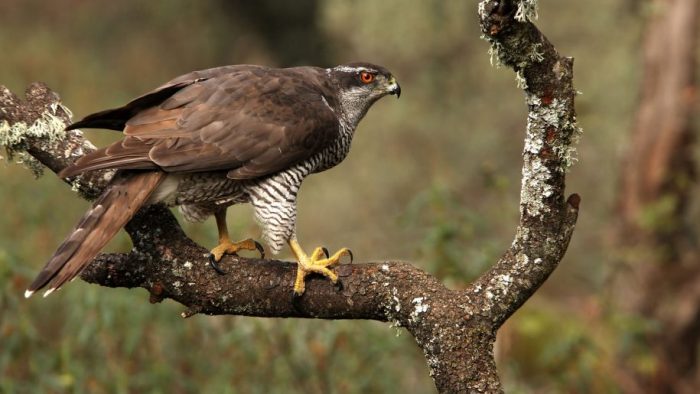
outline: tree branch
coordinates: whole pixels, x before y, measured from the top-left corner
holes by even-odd
[[[582,130],[577,126],[574,106],[575,90],[573,86],[573,59],[561,56],[543,34],[528,20],[536,16],[536,0],[515,1],[482,1],[478,7],[483,35],[491,44],[491,52],[498,62],[514,69],[518,81],[524,89],[529,110],[523,158],[520,210],[520,221],[513,244],[500,260],[472,285],[475,291],[480,289],[493,301],[488,308],[498,327],[527,300],[544,282],[556,267],[566,251],[577,219],[580,197],[574,193],[565,203],[565,173],[575,160],[575,146]]]
[[[168,209],[158,205],[142,209],[125,228],[135,245],[129,254],[101,254],[80,276],[83,280],[109,287],[140,287],[149,290],[151,303],[170,298],[186,306],[185,317],[197,314],[380,320],[407,328],[424,352],[438,390],[442,392],[499,392],[501,388],[492,353],[496,332],[503,322],[529,298],[556,267],[566,251],[577,217],[579,198],[575,195],[564,201],[564,173],[571,161],[571,146],[578,132],[573,105],[572,60],[560,57],[550,43],[530,22],[517,20],[526,17],[531,10],[523,5],[532,1],[482,1],[479,6],[482,28],[501,62],[514,68],[524,83],[529,110],[525,147],[521,199],[521,218],[513,244],[493,267],[463,291],[446,289],[437,279],[407,263],[397,262],[341,265],[337,270],[343,286],[338,289],[322,278],[310,278],[298,309],[291,304],[291,285],[294,281],[295,263],[225,256],[229,274],[220,277],[208,265],[208,251],[188,238]],[[56,173],[94,148],[79,131],[63,132],[64,126],[70,122],[70,113],[44,84],[34,83],[27,90],[25,103],[0,85],[0,144],[4,145],[10,157],[27,153]],[[73,187],[89,198],[96,196],[111,179],[112,171],[87,174],[72,182]]]

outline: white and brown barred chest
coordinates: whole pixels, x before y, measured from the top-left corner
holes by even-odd
[[[255,211],[255,217],[263,228],[263,238],[272,252],[277,253],[289,239],[296,238],[296,200],[298,191],[304,178],[310,174],[326,170],[338,164],[347,156],[352,138],[352,133],[344,134],[332,145],[307,160],[267,178],[261,179],[246,187],[246,192]]]
[[[340,163],[348,154],[352,138],[352,130],[344,129],[334,144],[304,161],[268,177],[250,180],[234,180],[226,177],[227,171],[208,172],[184,174],[170,174],[154,195],[151,202],[163,202],[171,206],[178,206],[187,221],[202,221],[220,209],[236,204],[252,202],[257,212],[274,210],[283,211],[292,209],[296,204],[296,196],[303,179],[310,174],[324,171]],[[289,235],[295,225],[295,216],[291,214],[278,214],[265,217],[265,212],[261,212],[257,217],[268,233],[276,224],[285,235]]]

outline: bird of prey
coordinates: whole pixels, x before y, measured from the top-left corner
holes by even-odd
[[[215,216],[219,234],[219,243],[210,253],[212,267],[222,273],[217,264],[224,254],[234,254],[241,250],[263,250],[260,244],[250,239],[232,243],[227,230],[226,209],[233,204],[251,203],[263,231],[263,237],[272,252],[277,254],[286,242],[297,259],[298,267],[293,293],[297,297],[303,294],[308,273],[320,273],[336,284],[338,278],[332,269],[343,256],[353,257],[346,247],[329,256],[325,248],[316,248],[308,255],[298,242],[295,229],[297,193],[305,176],[332,168],[346,157],[357,125],[372,105],[386,94],[400,96],[401,88],[387,68],[367,63],[350,63],[331,68],[301,67],[279,69],[253,65],[233,65],[191,72],[176,78],[121,107],[92,114],[66,128],[101,128],[123,131],[123,139],[84,156],[59,173],[60,177],[71,178],[87,171],[106,169],[118,170],[111,182],[50,259],[24,294],[28,297],[38,290],[47,287],[46,296],[79,274],[108,242],[143,205],[159,203],[178,207],[188,221],[201,221],[211,215]]]

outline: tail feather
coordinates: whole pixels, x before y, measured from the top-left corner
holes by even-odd
[[[25,296],[29,297],[36,291],[48,286],[45,296],[59,288],[68,281],[76,277],[93,259],[100,251],[147,201],[150,196],[164,178],[166,173],[158,171],[126,174],[118,176],[95,202],[92,207],[83,217],[71,233],[64,241],[25,292]]]
[[[110,155],[106,152],[108,148],[103,148],[90,153],[84,156],[58,173],[58,177],[65,178],[72,177],[88,171],[107,169],[138,169],[142,170],[153,169],[158,169],[157,165],[148,159],[148,153],[150,146],[144,145],[141,149],[130,152],[125,152],[119,155]]]

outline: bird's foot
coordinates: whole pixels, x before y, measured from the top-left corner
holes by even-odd
[[[263,259],[265,255],[262,245],[257,241],[250,239],[238,242],[233,242],[228,239],[223,239],[218,246],[217,246],[210,251],[209,260],[211,267],[218,273],[222,275],[226,273],[219,267],[218,263],[225,254],[237,255],[238,251],[245,250],[255,251],[256,249],[260,254],[260,258]]]
[[[306,276],[312,273],[318,273],[330,279],[333,284],[342,286],[336,273],[331,270],[333,266],[339,264],[342,257],[348,256],[351,263],[353,259],[353,253],[347,248],[341,249],[329,257],[327,249],[320,247],[315,248],[311,255],[306,255],[298,245],[293,250],[298,260],[298,266],[296,278],[294,286],[293,300],[299,299],[305,290],[305,280]]]

